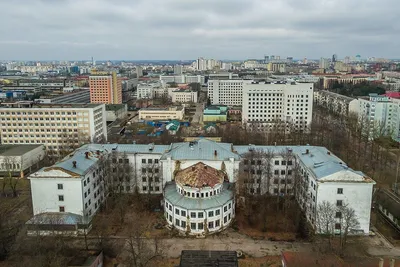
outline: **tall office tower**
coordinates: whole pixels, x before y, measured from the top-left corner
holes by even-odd
[[[182,73],[182,65],[174,65],[174,74],[179,75],[183,74]]]
[[[89,76],[90,96],[90,102],[93,103],[116,104],[122,104],[122,82],[121,77],[117,76],[116,72],[109,73],[105,72],[95,72]]]
[[[264,58],[264,63],[268,63],[270,59],[269,56],[265,55]]]
[[[337,54],[333,54],[332,58],[332,62],[335,63],[338,59],[338,58]]]

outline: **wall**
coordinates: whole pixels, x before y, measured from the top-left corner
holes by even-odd
[[[84,216],[83,215],[83,201],[81,179],[73,178],[30,178],[31,186],[32,199],[33,213],[35,215],[45,212],[59,212],[59,206],[65,206],[65,212],[69,212]],[[58,190],[57,184],[63,184],[63,190]],[[58,196],[60,195],[64,195],[64,201],[59,201]]]
[[[360,229],[364,231],[365,234],[369,234],[370,218],[371,207],[372,199],[372,195],[373,183],[343,183],[337,182],[333,183],[325,182],[318,184],[317,195],[317,206],[324,201],[327,201],[335,205],[337,200],[343,200],[343,203],[349,205],[349,207],[354,209],[357,215],[358,220],[360,224]],[[343,188],[343,194],[337,194],[337,188]]]

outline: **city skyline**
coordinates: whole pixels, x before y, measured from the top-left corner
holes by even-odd
[[[243,2],[239,0],[229,1],[184,1],[180,0],[160,1],[105,1],[84,0],[77,3],[69,0],[61,1],[36,0],[30,1],[20,1],[18,5],[13,2],[1,2],[0,6],[5,12],[0,20],[2,24],[7,26],[0,29],[3,38],[0,42],[0,58],[4,60],[59,60],[95,58],[102,59],[161,60],[180,60],[200,57],[230,60],[229,59],[263,58],[263,54],[311,58],[330,57],[334,54],[338,54],[339,58],[360,54],[364,57],[372,56],[390,58],[399,58],[396,47],[398,26],[393,24],[397,2],[393,0],[370,0],[367,6],[360,1],[325,1],[303,0],[265,1],[255,0]],[[368,18],[380,18],[374,20]]]

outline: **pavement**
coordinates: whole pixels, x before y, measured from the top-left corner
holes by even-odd
[[[196,106],[196,111],[192,119],[192,124],[195,123],[195,124],[200,123],[204,122],[203,121],[203,115],[202,117],[203,111],[203,103],[197,103]]]

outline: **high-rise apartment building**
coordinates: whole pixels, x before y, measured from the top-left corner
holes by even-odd
[[[313,92],[313,83],[296,83],[255,83],[243,85],[243,96],[242,123],[252,126],[256,126],[261,130],[268,130],[277,123],[285,122],[288,131],[292,129],[297,130],[307,130],[312,120]]]
[[[121,77],[117,76],[116,72],[109,73],[103,72],[95,72],[89,76],[90,96],[90,102],[93,103],[116,104],[122,104],[122,82]]]
[[[105,105],[101,104],[35,104],[31,102],[16,102],[14,103],[7,103],[0,106],[0,128],[1,144],[44,144],[46,148],[54,150],[67,149],[80,146],[84,143],[107,140],[106,116]]]
[[[181,75],[182,73],[182,65],[174,65],[174,74],[177,75]]]
[[[386,96],[382,96],[375,94],[370,94],[368,98],[360,98],[352,100],[349,104],[349,112],[357,113],[361,122],[368,128],[368,132],[364,132],[369,138],[373,139],[382,135],[390,135],[395,141],[400,141],[400,100],[391,98]]]
[[[319,67],[319,68],[324,69],[330,68],[329,67],[329,59],[325,58],[320,58]]]

